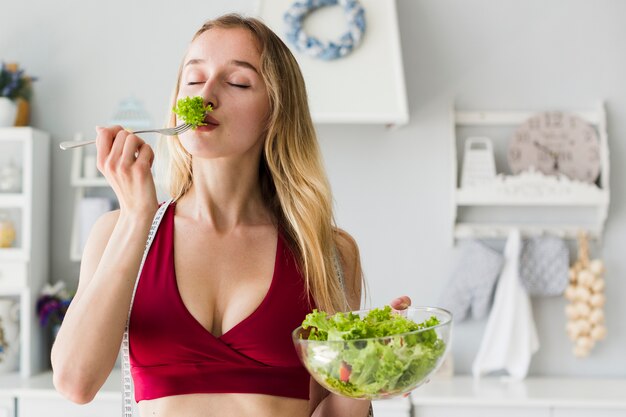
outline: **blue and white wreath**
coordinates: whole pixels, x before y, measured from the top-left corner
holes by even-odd
[[[365,10],[357,0],[296,0],[290,7],[284,15],[284,21],[287,25],[286,32],[286,37],[296,50],[318,59],[331,60],[346,56],[361,42],[365,29]],[[303,22],[307,15],[321,7],[339,4],[344,10],[348,25],[348,30],[338,40],[330,41],[322,41],[314,37],[308,36],[303,29]]]

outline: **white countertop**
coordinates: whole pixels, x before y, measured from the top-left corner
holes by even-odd
[[[0,375],[0,394],[24,398],[30,398],[34,397],[41,398],[57,398],[61,396],[54,387],[52,380],[52,370],[29,378],[23,378],[16,373]],[[114,369],[95,398],[108,399],[118,399],[121,401],[121,369]]]
[[[456,376],[451,378],[437,377],[411,393],[410,397],[413,405],[439,405],[506,406],[543,407],[547,406],[560,407],[626,408],[626,378],[574,378],[530,377],[522,381],[513,381],[492,377],[475,380],[470,376]],[[0,375],[0,395],[5,395],[23,398],[57,398],[61,395],[56,392],[52,382],[52,372],[47,372],[24,380],[17,374]],[[96,397],[102,399],[121,400],[121,371],[115,368]],[[385,408],[394,406],[404,408],[406,399],[384,400]]]
[[[414,405],[438,405],[509,406],[542,407],[547,406],[560,407],[626,408],[626,378],[576,378],[530,377],[522,381],[513,381],[495,377],[483,378],[476,380],[469,376],[458,376],[450,378],[438,377],[412,392],[411,398]]]

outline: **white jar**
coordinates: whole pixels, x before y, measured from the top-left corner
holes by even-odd
[[[16,102],[6,97],[0,97],[0,127],[12,127],[15,125],[17,114],[17,106]]]
[[[6,212],[0,211],[0,248],[8,248],[12,246],[15,241],[16,237],[16,231],[14,223],[11,220]]]
[[[0,374],[6,373],[18,371],[20,346],[19,315],[19,303],[11,299],[0,299],[0,344],[2,348],[0,352]]]
[[[21,170],[17,165],[13,159],[11,159],[8,164],[0,167],[0,192],[9,192],[14,193],[21,192],[22,186]]]

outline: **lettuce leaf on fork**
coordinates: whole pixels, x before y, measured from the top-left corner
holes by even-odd
[[[192,129],[196,129],[197,127],[206,125],[204,121],[207,112],[213,111],[211,104],[204,105],[204,101],[202,97],[198,96],[193,97],[185,97],[178,100],[176,105],[173,109],[173,112],[179,116],[184,122],[190,124]]]

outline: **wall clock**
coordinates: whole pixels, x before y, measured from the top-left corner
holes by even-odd
[[[600,143],[595,129],[588,123],[576,115],[555,111],[539,113],[520,125],[509,142],[508,155],[508,162],[513,175],[529,169],[531,166],[547,175],[555,175],[562,174],[572,179],[592,183],[596,181],[599,175],[601,166],[600,155]]]

